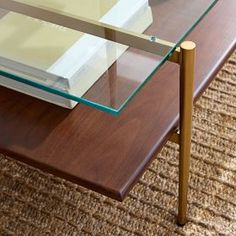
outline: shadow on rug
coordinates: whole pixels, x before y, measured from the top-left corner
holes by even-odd
[[[178,147],[172,143],[168,143],[149,168],[124,202],[120,203],[48,174],[42,172],[15,161],[0,154],[0,235],[130,235],[211,235],[236,235],[236,105],[236,53],[234,53],[225,65],[209,88],[195,106],[194,111],[194,121],[189,199],[189,222],[182,228],[176,226],[176,218],[178,173]]]

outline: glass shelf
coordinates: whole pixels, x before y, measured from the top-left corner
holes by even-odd
[[[171,55],[176,48],[200,20],[204,17],[217,1],[213,0],[93,0],[14,0],[0,0],[0,31],[5,33],[0,35],[0,76],[0,83],[11,88],[13,83],[18,83],[16,90],[25,88],[30,95],[31,86],[35,89],[34,93],[43,94],[49,99],[54,94],[67,99],[69,106],[73,107],[77,102],[82,103],[113,114],[119,114],[132,98]]]

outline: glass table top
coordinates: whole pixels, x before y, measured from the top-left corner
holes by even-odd
[[[218,0],[87,0],[14,0],[0,0],[0,32],[5,32],[0,34],[0,80],[0,84],[11,87],[14,82],[20,84],[17,88],[28,86],[28,91],[32,87],[46,94],[46,100],[50,100],[50,95],[55,94],[72,101],[69,106],[73,106],[78,102],[114,114],[119,114],[132,98],[171,55],[177,47],[194,27],[208,12]]]

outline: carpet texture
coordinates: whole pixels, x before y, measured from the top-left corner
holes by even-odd
[[[192,150],[191,171],[189,193],[189,222],[182,228],[176,225],[177,190],[178,180],[178,146],[171,143],[167,144],[123,203],[117,202],[59,178],[47,174],[15,161],[0,154],[0,235],[116,235],[172,235],[236,235],[236,88],[236,53],[234,53],[225,65],[209,88],[195,106],[194,111],[194,125],[192,143]]]

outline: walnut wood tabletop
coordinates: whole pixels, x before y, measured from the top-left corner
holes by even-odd
[[[167,62],[153,77],[133,100],[120,116],[112,116],[80,104],[74,110],[70,111],[13,91],[0,87],[0,152],[36,167],[116,199],[122,201],[131,188],[154,157],[156,152],[160,150],[177,126],[178,120],[178,91],[179,87],[178,66]],[[197,56],[195,90],[195,99],[201,94],[221,67],[235,47],[236,27],[236,0],[223,0],[218,2],[212,10],[193,31],[188,38],[197,43]]]

